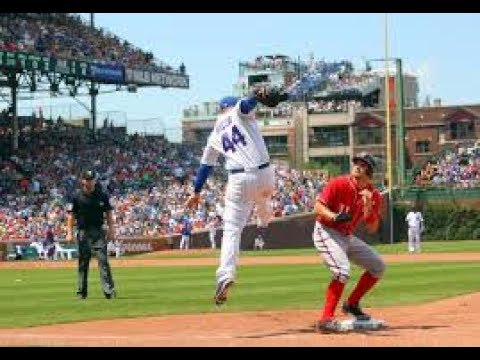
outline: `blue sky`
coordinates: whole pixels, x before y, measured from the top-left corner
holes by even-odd
[[[313,52],[316,58],[324,58],[328,61],[347,59],[358,65],[363,64],[363,59],[384,57],[384,14],[379,13],[331,14],[187,14],[112,14],[102,13],[95,15],[95,26],[103,27],[143,49],[152,51],[156,57],[174,66],[184,62],[190,76],[191,88],[187,90],[173,89],[155,89],[141,90],[135,94],[104,95],[99,98],[98,107],[101,112],[111,111],[128,120],[127,126],[143,131],[146,127],[154,129],[166,128],[168,137],[178,140],[182,110],[191,105],[217,99],[230,93],[238,75],[238,61],[253,60],[256,56],[278,53],[305,59]],[[390,44],[390,56],[404,58],[404,68],[414,70],[420,74],[420,104],[428,93],[433,98],[441,98],[446,105],[480,103],[478,87],[480,83],[479,58],[480,14],[389,14]],[[73,111],[82,111],[76,104]]]

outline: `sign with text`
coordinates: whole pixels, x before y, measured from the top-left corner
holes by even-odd
[[[95,63],[89,63],[87,70],[87,77],[93,80],[101,82],[105,82],[109,83],[120,84],[124,83],[124,67],[122,66],[101,64]]]
[[[167,87],[182,88],[189,89],[189,77],[186,75],[173,73],[161,72],[155,72],[143,70],[139,70],[126,68],[125,71],[125,82],[130,83],[142,85],[147,85]]]
[[[119,84],[130,84],[145,85],[189,89],[189,79],[188,75],[179,73],[163,72],[126,68],[121,65],[112,65],[78,60],[62,59],[46,56],[22,52],[18,52],[0,51],[0,69],[10,69],[18,72],[25,71],[38,71],[44,73],[49,73],[53,72],[81,79],[90,79],[100,83]]]
[[[87,78],[87,72],[88,62],[84,61],[76,60],[56,59],[48,56],[44,56],[21,52],[14,52],[0,51],[0,68],[13,69],[20,71],[26,70],[28,71],[37,70],[41,72],[54,72],[67,75],[74,76],[78,78]]]

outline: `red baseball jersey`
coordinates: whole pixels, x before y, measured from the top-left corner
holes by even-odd
[[[317,200],[327,206],[332,212],[337,213],[343,211],[348,212],[352,218],[350,222],[336,223],[323,217],[317,216],[317,221],[326,226],[334,229],[345,235],[351,235],[364,215],[363,210],[363,200],[360,194],[360,190],[355,179],[349,175],[345,175],[331,179],[317,196]],[[366,222],[373,222],[379,214],[382,200],[379,191],[370,185],[365,188],[372,191],[372,213],[369,217]]]

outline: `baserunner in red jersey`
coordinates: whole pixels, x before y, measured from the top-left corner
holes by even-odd
[[[373,248],[357,237],[353,233],[360,221],[364,222],[367,229],[371,234],[378,230],[381,204],[381,197],[379,192],[372,184],[372,179],[375,162],[374,158],[368,154],[362,154],[353,158],[353,166],[350,174],[337,177],[330,180],[319,194],[316,200],[315,209],[316,219],[313,237],[314,244],[333,276],[327,289],[323,311],[316,324],[316,331],[323,333],[329,333],[342,332],[341,324],[333,315],[350,275],[350,261],[366,270],[351,294],[342,305],[343,312],[354,316],[358,320],[370,320],[370,316],[363,312],[359,304],[360,300],[375,284],[385,271],[385,263]]]

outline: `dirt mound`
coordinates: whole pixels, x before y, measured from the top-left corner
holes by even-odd
[[[313,323],[318,311],[304,311],[229,313],[214,313],[195,315],[183,315],[95,321],[21,329],[0,329],[0,345],[84,346],[160,346],[164,347],[179,346],[377,346],[480,346],[480,325],[477,320],[480,316],[480,293],[477,293],[417,306],[406,306],[372,309],[367,309],[377,318],[385,320],[390,327],[382,330],[366,332],[353,332],[346,334],[325,335],[313,333]]]

